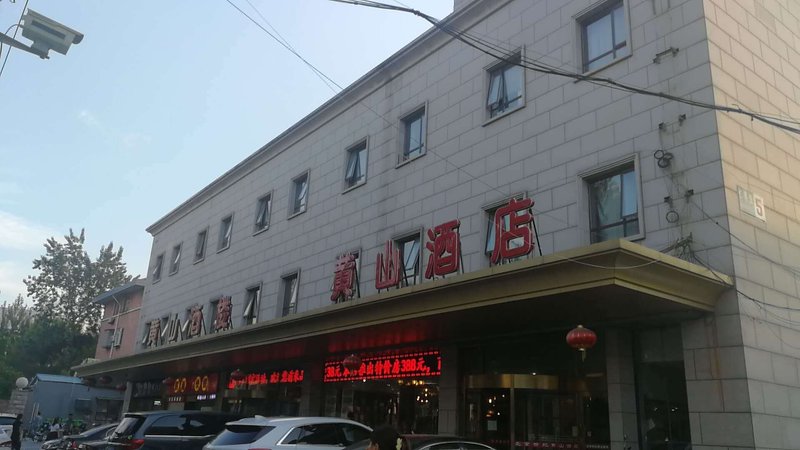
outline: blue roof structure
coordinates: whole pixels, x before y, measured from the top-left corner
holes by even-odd
[[[71,384],[82,384],[81,378],[70,376],[61,375],[45,374],[35,374],[34,380],[46,382],[66,383]]]

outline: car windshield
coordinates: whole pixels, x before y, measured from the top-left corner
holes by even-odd
[[[276,427],[272,426],[245,425],[228,424],[224,431],[217,436],[211,443],[214,445],[231,445],[248,444],[253,442],[265,435],[270,431]]]
[[[133,435],[138,429],[144,421],[144,417],[140,416],[126,416],[120,423],[115,430],[112,435],[113,438],[119,438]]]

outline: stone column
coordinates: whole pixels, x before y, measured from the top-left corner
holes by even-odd
[[[632,348],[632,335],[630,331],[618,329],[608,329],[605,334],[607,376],[611,450],[630,450],[639,448],[636,411],[636,397],[634,373],[634,364]]]
[[[438,430],[439,434],[458,434],[459,430],[459,420],[460,404],[459,397],[458,348],[455,346],[444,346],[440,348],[440,353],[442,360],[442,368],[439,383],[439,407]]]

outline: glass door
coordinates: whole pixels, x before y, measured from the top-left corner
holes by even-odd
[[[499,450],[509,450],[512,427],[511,389],[500,388],[492,389],[478,389],[467,391],[467,428],[466,433],[468,438],[489,444]]]

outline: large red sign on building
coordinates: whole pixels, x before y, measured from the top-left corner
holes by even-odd
[[[323,381],[328,382],[401,378],[409,378],[437,376],[441,374],[441,359],[439,351],[431,351],[394,355],[367,357],[363,358],[361,365],[358,369],[352,370],[345,368],[342,360],[326,362]]]
[[[524,198],[518,199],[512,198],[508,204],[497,209],[494,218],[494,233],[495,237],[494,246],[491,256],[491,263],[498,264],[505,259],[511,259],[526,255],[533,250],[533,239],[531,225],[533,218],[530,209],[534,203],[531,198]]]
[[[189,376],[175,377],[173,383],[167,387],[167,396],[183,395],[206,394],[216,394],[218,385],[218,374],[206,374],[204,375],[193,375]]]
[[[429,254],[425,276],[429,279],[435,276],[442,276],[459,271],[461,258],[459,229],[460,227],[460,221],[456,219],[446,222],[428,230],[427,234],[429,240],[426,244]]]
[[[394,248],[392,241],[386,241],[386,248],[384,253],[378,253],[376,260],[376,267],[375,286],[377,290],[386,289],[390,287],[399,287],[401,278],[400,275],[401,269],[399,249]]]

